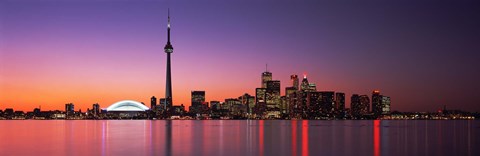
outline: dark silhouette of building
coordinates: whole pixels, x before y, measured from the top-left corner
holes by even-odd
[[[360,103],[360,96],[357,94],[353,94],[351,97],[351,113],[353,117],[360,117],[362,113],[361,114],[362,107]]]
[[[210,103],[212,111],[214,111],[214,112],[221,109],[220,105],[220,101],[210,101]]]
[[[164,50],[167,55],[167,60],[166,79],[166,85],[165,100],[166,98],[165,108],[163,109],[167,110],[172,107],[173,103],[172,95],[172,91],[171,72],[171,61],[170,56],[172,52],[173,54],[173,46],[171,45],[170,38],[170,19],[169,12],[168,12],[167,39],[167,44],[165,45]]]
[[[322,115],[326,116],[330,116],[333,112],[334,111],[334,107],[335,103],[334,96],[335,93],[332,91],[322,91],[321,93],[320,91],[321,99],[321,105]]]
[[[337,110],[339,112],[344,112],[345,110],[345,93],[340,92],[336,92],[338,93],[335,93],[335,110]]]
[[[373,114],[377,117],[382,114],[382,95],[380,95],[380,91],[376,90],[375,89],[372,93],[372,110]]]
[[[94,115],[96,115],[100,114],[100,107],[98,103],[96,103],[92,105],[92,111]]]
[[[322,96],[320,92],[306,92],[306,97],[307,95],[306,102],[306,106],[308,114],[308,118],[313,119],[316,117],[321,116],[322,108]]]
[[[192,91],[191,94],[191,101],[190,112],[195,113],[202,113],[203,108],[202,106],[205,102],[205,91]]]
[[[361,114],[364,115],[368,114],[370,111],[370,100],[368,96],[369,95],[361,95],[360,98],[361,110]]]
[[[65,104],[65,111],[67,115],[75,113],[74,112],[74,104],[72,103],[69,103]]]
[[[151,105],[150,109],[152,110],[156,110],[157,104],[157,98],[154,96],[152,96],[151,99]]]
[[[159,106],[156,108],[159,110],[163,109],[164,111],[166,107],[166,99],[164,98],[160,98],[159,102]]]

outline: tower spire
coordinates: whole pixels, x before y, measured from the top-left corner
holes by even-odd
[[[168,21],[167,28],[168,26],[167,30],[168,28],[167,32],[168,30],[168,35],[167,44],[170,44],[170,20],[169,7],[168,10]]]
[[[170,19],[169,8],[168,10],[168,16],[167,31],[167,44],[166,44],[164,49],[166,53],[172,53],[173,51],[173,46],[171,45],[170,38]]]
[[[167,60],[166,79],[166,83],[165,102],[165,110],[169,110],[169,108],[171,108],[173,103],[172,96],[172,91],[171,72],[171,61],[170,56],[171,58],[171,53],[173,53],[173,46],[171,45],[170,38],[170,19],[169,8],[168,10],[168,15],[167,34],[167,44],[166,44],[164,49],[166,54],[167,54]]]

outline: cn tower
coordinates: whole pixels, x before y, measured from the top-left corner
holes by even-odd
[[[167,43],[164,48],[164,50],[167,55],[167,64],[166,75],[166,79],[165,106],[164,110],[169,110],[172,106],[172,92],[171,73],[171,61],[170,56],[172,52],[173,54],[173,46],[171,45],[170,38],[170,19],[169,12],[168,10],[168,14],[167,35],[168,33],[167,39]]]

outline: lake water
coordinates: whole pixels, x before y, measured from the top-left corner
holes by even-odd
[[[172,121],[160,120],[27,120],[18,121],[3,120],[0,124],[0,155],[163,155],[289,155],[371,155],[375,156],[406,155],[480,155],[480,121],[370,121],[331,121],[285,120],[281,121],[267,120],[176,120]]]

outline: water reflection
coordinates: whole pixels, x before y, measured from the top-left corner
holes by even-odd
[[[385,155],[480,155],[479,148],[474,148],[479,145],[480,126],[479,121],[382,121],[378,120],[370,121],[310,121],[306,120],[280,121],[245,120],[217,121],[151,121],[147,120],[143,121],[70,121],[0,121],[0,155],[168,155],[295,155],[372,155],[376,156]]]
[[[309,151],[307,150],[309,150],[309,146],[308,144],[309,140],[308,135],[309,134],[308,130],[309,126],[308,124],[308,120],[302,120],[302,156],[308,156]]]
[[[374,122],[374,127],[373,125],[374,133],[373,131],[374,135],[374,156],[380,156],[380,120],[376,120],[372,121]]]

